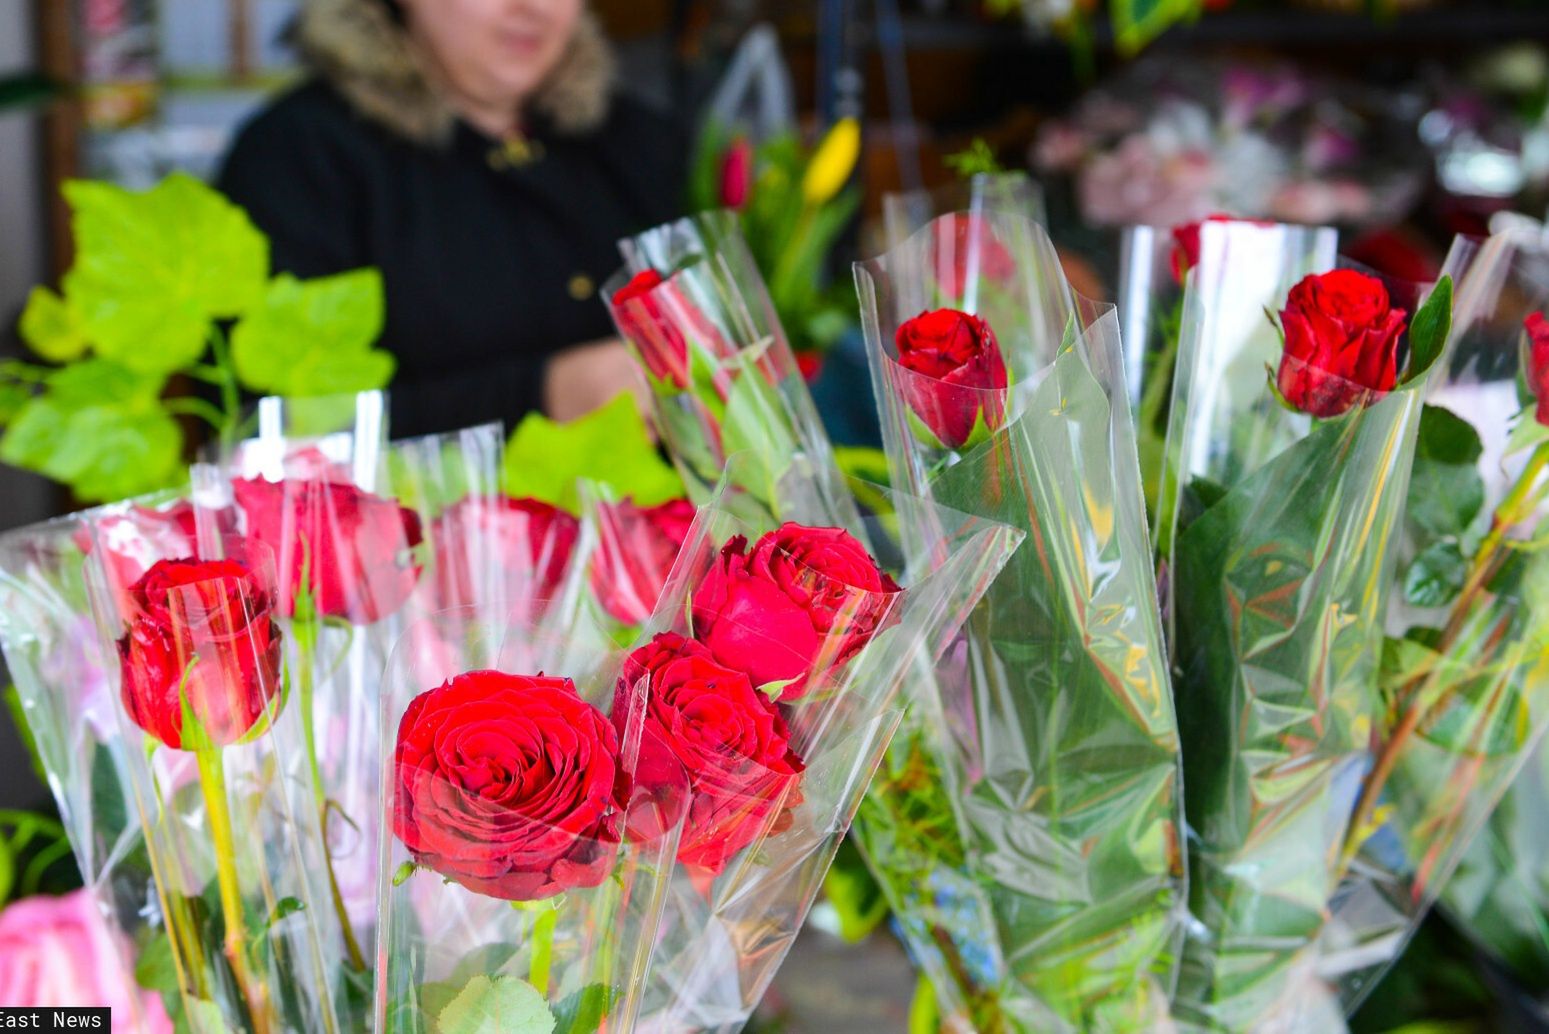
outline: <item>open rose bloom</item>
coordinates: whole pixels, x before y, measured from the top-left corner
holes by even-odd
[[[916,682],[917,704],[857,817],[858,842],[883,884],[905,937],[953,1023],[1001,1030],[1152,1030],[1165,1021],[1185,899],[1178,739],[1114,310],[1074,293],[1043,230],[1020,213],[973,211],[977,236],[959,234],[962,213],[940,216],[879,258],[855,266],[864,329],[893,481],[944,506],[1008,524],[1027,538],[990,585],[954,648]],[[928,837],[900,836],[921,809],[945,816]],[[982,252],[959,276],[956,255],[965,244]],[[999,271],[990,254],[1011,256],[1013,272]]]
[[[1406,712],[1414,680],[1383,669],[1384,660],[1424,655],[1384,649],[1383,632],[1412,470],[1425,505],[1446,507],[1441,467],[1421,468],[1422,402],[1447,341],[1451,289],[1397,284],[1337,264],[1332,233],[1312,228],[1215,221],[1202,224],[1197,262],[1187,280],[1155,538],[1165,582],[1190,826],[1190,907],[1195,923],[1184,947],[1175,1012],[1182,1021],[1237,1029],[1312,1022],[1308,1017],[1340,1009],[1333,983],[1383,957],[1373,944],[1400,944],[1406,922],[1388,923],[1394,908],[1377,906],[1387,890],[1359,899],[1350,888],[1360,850],[1392,851],[1388,833],[1372,837],[1373,819],[1408,777],[1388,746],[1408,737],[1389,716]],[[1451,462],[1472,463],[1467,444],[1444,430],[1422,447]],[[1424,835],[1446,844],[1450,834],[1439,825]],[[1357,997],[1365,981],[1351,980],[1340,990]]]
[[[255,1023],[280,1031],[297,1016],[305,1029],[338,1030],[343,988],[326,888],[320,881],[322,846],[311,814],[299,716],[283,676],[280,590],[269,551],[239,535],[215,532],[215,514],[198,514],[196,541],[173,543],[127,588],[111,551],[124,541],[126,522],[145,521],[152,535],[156,518],[128,503],[86,514],[86,581],[103,669],[104,717],[125,748],[115,767],[122,811],[136,827],[154,874],[154,896],[161,905],[158,927],[137,948],[142,954],[154,939],[174,957],[181,979],[163,991],[167,1011],[232,1026]],[[245,979],[230,964],[230,944],[239,943]],[[151,888],[135,887],[142,904]],[[94,832],[104,833],[100,811]]]
[[[690,499],[701,503],[714,490],[731,456],[742,451],[756,460],[739,465],[748,504],[775,515],[783,499],[817,494],[834,507],[845,493],[834,478],[830,444],[761,277],[731,211],[717,211],[667,224],[619,242],[626,265],[605,289],[620,336],[631,345],[652,388],[653,422],[684,478]],[[804,456],[822,476],[816,483],[805,483],[792,474],[793,465]]]

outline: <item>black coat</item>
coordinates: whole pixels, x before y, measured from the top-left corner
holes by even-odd
[[[599,287],[621,265],[616,240],[681,215],[688,141],[671,122],[631,100],[616,97],[604,126],[586,136],[563,136],[536,125],[525,156],[460,123],[444,149],[416,145],[361,117],[330,87],[317,80],[280,99],[244,128],[227,160],[218,184],[271,237],[274,268],[308,278],[376,265],[384,276],[388,312],[380,345],[398,357],[398,370],[391,387],[391,429],[395,437],[445,431],[500,418],[509,424],[540,405],[543,365],[555,350],[614,335]]]

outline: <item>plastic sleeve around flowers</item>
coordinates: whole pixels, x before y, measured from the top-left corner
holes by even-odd
[[[913,672],[931,667],[1021,536],[1003,524],[946,510],[928,501],[872,487],[872,514],[844,530],[869,547],[902,590],[883,592],[841,587],[816,570],[792,572],[790,578],[846,615],[812,650],[802,691],[775,704],[800,774],[793,784],[789,759],[778,766],[763,758],[722,757],[698,783],[683,843],[711,850],[679,853],[640,1024],[647,1031],[734,1031],[745,1022],[795,939],[903,711],[902,684]],[[776,658],[784,647],[773,629],[745,623],[727,632],[725,611],[708,630],[694,604],[726,541],[740,534],[752,542],[773,528],[745,521],[733,470],[722,487],[723,496],[703,507],[647,631],[697,636],[726,664],[741,663],[722,649],[734,642],[743,657]],[[715,844],[716,826],[696,827],[697,816],[747,815],[730,843]],[[832,515],[789,513],[797,523],[822,528]],[[756,807],[761,790],[779,790],[780,800]],[[930,532],[905,541],[898,532],[905,526]],[[854,636],[859,615],[867,615],[864,643]],[[646,682],[648,702],[664,690]],[[715,772],[740,772],[731,785]]]
[[[585,708],[611,709],[620,653],[602,627],[575,620],[560,629],[526,611],[492,622],[476,608],[460,608],[412,622],[392,654],[382,698],[384,784],[389,787],[378,819],[384,832],[379,861],[381,929],[375,1029],[384,1033],[454,1029],[474,1016],[498,1015],[511,1024],[576,1032],[634,1029],[686,809],[687,787],[681,769],[642,745],[639,715],[621,715],[620,777],[629,794],[583,825],[574,814],[546,823],[495,801],[482,802],[452,773],[411,769],[395,755],[405,717],[417,697],[465,673],[547,673],[571,679]],[[399,831],[405,814],[435,829],[436,856],[410,853]],[[538,721],[532,714],[500,714],[496,721]],[[568,738],[569,728],[549,728],[551,734]]]
[[[1349,385],[1350,411],[1318,423],[1278,402],[1264,378],[1281,358],[1281,342],[1266,315],[1282,309],[1291,284],[1333,264],[1328,235],[1292,227],[1207,223],[1201,230],[1201,259],[1189,278],[1173,399],[1161,515],[1190,824],[1191,908],[1196,923],[1186,944],[1175,1010],[1181,1021],[1210,1029],[1248,1029],[1283,1021],[1306,995],[1309,971],[1327,980],[1323,938],[1360,792],[1372,761],[1369,750],[1383,713],[1378,687],[1382,624],[1419,419],[1422,380],[1383,394]]]
[[[178,571],[199,570],[198,576],[149,577],[125,589],[117,546],[124,544],[124,521],[141,525],[150,515],[129,507],[96,512],[88,526],[92,544],[86,563],[87,583],[118,734],[123,739],[124,806],[142,834],[163,924],[155,939],[138,946],[141,956],[171,959],[165,998],[170,1012],[193,1030],[343,1031],[340,1011],[346,998],[327,898],[315,879],[323,852],[305,808],[307,787],[296,708],[288,705],[281,672],[273,565],[265,550],[235,537],[214,536],[194,547],[185,541],[140,555],[145,564],[168,559]]]
[[[116,999],[130,1010],[123,1020],[136,1034],[158,1034],[171,1026],[159,992],[166,989],[175,1001],[177,988],[142,988],[135,979],[135,958],[166,933],[141,828],[132,809],[128,768],[133,762],[134,742],[120,735],[114,686],[100,649],[88,604],[83,562],[92,544],[89,526],[100,515],[117,526],[112,546],[137,579],[140,566],[164,538],[183,540],[177,514],[188,512],[187,500],[160,495],[126,505],[147,515],[144,521],[122,519],[124,504],[11,530],[0,537],[0,647],[87,890],[107,921],[120,963],[116,972],[96,974],[99,981],[119,981],[125,992]]]
[[[893,476],[939,503],[1015,526],[1028,536],[986,594],[932,680],[921,680],[917,720],[898,740],[862,814],[862,841],[946,1013],[981,1030],[1152,1030],[1165,1023],[1184,900],[1178,743],[1114,314],[1071,293],[1043,230],[1021,218],[981,215],[967,240],[949,216],[939,219],[883,258],[856,266],[870,359]],[[921,312],[945,306],[980,316],[998,339],[1009,373],[1009,389],[980,389],[938,380],[903,367],[893,344],[899,326]],[[976,414],[990,434],[979,444],[949,450],[929,431],[928,405]],[[979,275],[959,277],[957,255],[966,246]]]
[[[1446,363],[1429,382],[1389,613],[1382,679],[1385,700],[1409,699],[1418,717],[1413,734],[1400,746],[1384,798],[1384,820],[1365,842],[1354,873],[1343,885],[1330,928],[1357,963],[1341,968],[1339,990],[1350,1008],[1376,982],[1438,893],[1453,922],[1531,983],[1545,971],[1542,926],[1549,907],[1537,869],[1543,856],[1534,809],[1544,794],[1541,741],[1549,716],[1549,558],[1537,547],[1548,528],[1544,481],[1533,472],[1534,456],[1549,434],[1534,418],[1534,402],[1519,395],[1525,318],[1549,303],[1549,264],[1539,242],[1502,234],[1484,241],[1457,240],[1444,271],[1458,278],[1453,338]],[[1442,558],[1489,574],[1482,586],[1440,575]],[[1362,959],[1356,948],[1381,943],[1391,950]],[[1464,447],[1447,456],[1437,447],[1450,442]]]
[[[667,224],[619,242],[627,266],[604,287],[614,321],[650,383],[654,422],[695,503],[702,503],[713,493],[732,454],[747,453],[750,458],[737,465],[747,491],[744,502],[777,517],[793,501],[839,513],[850,504],[832,459],[831,447],[758,270],[738,229],[735,213],[720,210]],[[653,269],[664,281],[644,293],[616,300],[633,275]],[[792,463],[805,458],[810,479],[792,475]]]

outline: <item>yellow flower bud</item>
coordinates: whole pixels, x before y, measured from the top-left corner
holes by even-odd
[[[845,117],[834,124],[814,152],[803,177],[802,188],[804,199],[809,206],[817,207],[830,200],[844,187],[854,169],[860,154],[860,126],[855,118]]]

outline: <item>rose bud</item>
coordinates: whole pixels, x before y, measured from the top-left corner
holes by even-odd
[[[689,383],[688,360],[688,344],[680,328],[664,313],[661,302],[655,293],[664,283],[663,277],[652,268],[637,274],[612,296],[614,314],[622,336],[634,347],[642,362],[653,377],[678,389],[686,388]]]
[[[600,516],[598,552],[589,575],[592,594],[611,617],[626,625],[639,625],[650,617],[693,522],[696,510],[686,499],[676,499],[651,507],[637,507],[627,498],[618,503],[603,505]]]
[[[1293,287],[1280,315],[1285,341],[1277,379],[1279,391],[1290,405],[1317,418],[1331,418],[1343,414],[1371,393],[1389,391],[1396,385],[1399,341],[1406,324],[1406,311],[1391,306],[1387,290],[1379,279],[1353,270],[1342,269],[1307,276]]]
[[[215,561],[159,560],[128,591],[127,632],[117,643],[121,667],[121,693],[126,710],[136,725],[172,749],[183,749],[184,698],[210,744],[222,746],[241,741],[259,728],[280,688],[280,636],[273,618],[273,594],[244,562],[234,559]]]
[[[466,606],[489,601],[485,597],[498,592],[501,600],[515,605],[549,599],[559,591],[579,533],[579,521],[572,515],[548,503],[533,499],[470,497],[446,509],[432,524],[431,535],[434,544],[438,597],[444,607]],[[487,544],[493,551],[493,556],[483,556],[473,547]]]
[[[414,698],[401,718],[394,755],[393,830],[417,863],[479,894],[512,901],[534,901],[552,897],[574,888],[597,886],[609,873],[619,838],[620,816],[628,798],[628,783],[619,766],[619,740],[606,715],[579,697],[569,679],[474,670]]]
[[[753,164],[753,148],[747,138],[739,136],[732,143],[723,158],[720,171],[720,204],[729,208],[741,208],[747,200],[751,188]]]
[[[902,393],[909,408],[942,447],[956,449],[973,445],[1000,428],[1004,421],[1005,399],[1001,394],[1008,386],[1008,374],[1001,351],[989,325],[977,317],[954,309],[940,309],[920,315],[901,324],[895,336],[900,364],[911,373],[903,375]]]
[[[992,225],[977,213],[959,212],[935,224],[937,279],[944,297],[955,299],[962,298],[973,274],[979,280],[999,284],[1009,282],[1016,274],[1016,264],[1009,251],[993,233]],[[950,233],[950,247],[943,239]]]
[[[736,536],[727,543],[691,600],[694,634],[718,662],[748,675],[755,685],[769,692],[778,687],[781,701],[803,696],[813,673],[839,665],[859,651],[888,617],[900,587],[879,569],[860,542],[841,528],[812,528],[788,522],[760,538],[749,553],[745,537]]]
[[[411,554],[423,538],[417,513],[346,483],[314,480],[271,482],[259,478],[234,481],[235,500],[245,517],[248,537],[271,548],[277,560],[284,614],[293,615],[305,575],[314,610],[323,617],[344,617],[357,624],[371,624],[403,606],[418,582],[420,568]]]
[[[612,717],[622,737],[630,711],[630,697],[640,679],[646,681],[645,729],[655,734],[642,740],[670,751],[687,775],[692,796],[678,854],[679,862],[713,876],[721,872],[730,858],[767,831],[777,831],[799,799],[798,785],[803,763],[790,747],[790,734],[777,708],[740,672],[717,664],[703,644],[666,632],[633,652],[626,660],[616,691]]]
[[[1537,400],[1536,419],[1541,424],[1549,427],[1549,322],[1542,312],[1534,312],[1525,319],[1524,326],[1529,338],[1528,371],[1528,382]]]

